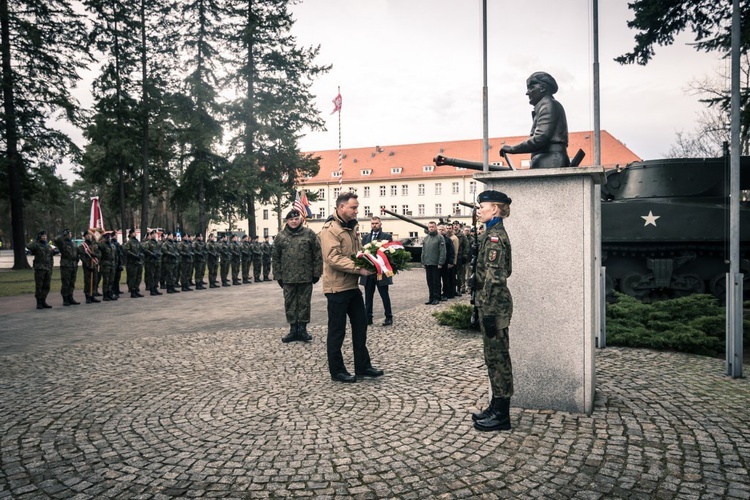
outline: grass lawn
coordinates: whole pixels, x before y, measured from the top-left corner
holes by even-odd
[[[23,270],[0,269],[0,297],[6,297],[22,295],[33,295],[35,291],[34,273],[33,269]],[[51,280],[50,293],[59,293],[61,285],[60,278],[60,267],[54,267]],[[83,269],[79,266],[76,278],[75,290],[83,290]],[[121,278],[121,284],[126,284],[126,273],[123,271]]]

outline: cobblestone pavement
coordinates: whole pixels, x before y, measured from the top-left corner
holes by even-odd
[[[469,413],[486,400],[487,383],[479,337],[436,325],[431,313],[437,308],[418,304],[398,314],[394,328],[372,327],[368,337],[374,364],[387,370],[384,378],[345,385],[331,381],[326,368],[323,323],[314,324],[312,344],[282,344],[283,327],[130,336],[95,342],[91,341],[0,356],[0,498],[58,498],[287,497],[424,498],[502,497],[563,498],[750,498],[750,382],[723,377],[723,360],[645,350],[610,348],[597,352],[597,395],[592,416],[513,408],[511,432],[481,433],[473,429]],[[343,352],[351,370],[351,344],[348,339]],[[136,319],[128,327],[139,329]]]

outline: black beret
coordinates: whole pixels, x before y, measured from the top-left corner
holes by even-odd
[[[70,229],[64,229],[62,232],[62,234],[72,234]]]
[[[135,234],[135,229],[131,228],[130,230],[129,228],[128,234],[129,236]]]
[[[538,83],[542,84],[546,86],[550,94],[555,94],[558,90],[558,86],[554,78],[549,74],[545,72],[534,72],[527,80],[527,87],[534,83]]]
[[[152,229],[149,233],[150,234],[156,234],[157,232],[157,230],[156,229]]]
[[[42,230],[38,232],[37,237],[37,238],[41,238],[40,237],[47,234],[45,230]]]
[[[487,202],[502,203],[511,204],[512,200],[504,193],[498,191],[492,190],[487,190],[479,194],[477,199],[478,203]]]
[[[293,218],[300,217],[300,212],[297,210],[294,209],[287,213],[287,214],[285,218],[287,220]]]

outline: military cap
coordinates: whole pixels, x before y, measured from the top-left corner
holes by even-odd
[[[43,236],[47,234],[45,230],[42,230],[37,233],[37,238],[41,238]]]
[[[65,234],[72,234],[71,230],[69,229],[64,229],[62,232],[63,236]]]
[[[300,213],[298,210],[292,209],[294,210],[289,211],[286,216],[285,219],[286,220],[293,218],[300,217]]]
[[[135,234],[135,229],[131,228],[128,232],[128,236]]]
[[[511,204],[512,200],[504,193],[498,191],[492,190],[484,191],[478,195],[478,203],[487,202]]]
[[[157,232],[157,230],[156,229],[152,229],[149,233],[150,234],[156,234]]]
[[[558,86],[554,78],[549,74],[545,72],[534,72],[527,80],[527,87],[534,83],[537,83],[545,85],[549,92],[549,94],[555,94],[558,90]]]

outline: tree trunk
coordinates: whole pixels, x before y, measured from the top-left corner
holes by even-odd
[[[148,155],[149,133],[149,113],[147,83],[147,53],[145,0],[141,0],[140,5],[141,29],[141,40],[142,44],[141,51],[142,77],[142,105],[143,121],[142,126],[143,130],[142,157],[142,184],[141,203],[142,207],[141,214],[141,227],[145,230],[148,223],[149,199],[148,183],[149,175],[149,159]]]
[[[0,25],[2,52],[2,81],[4,108],[6,127],[5,139],[7,147],[6,160],[8,174],[12,235],[12,243],[14,254],[14,270],[26,269],[30,267],[25,254],[24,219],[22,185],[21,175],[23,168],[23,162],[18,149],[18,132],[15,111],[13,81],[13,74],[11,66],[10,27],[10,16],[7,0],[0,0]]]
[[[245,134],[245,154],[246,160],[251,162],[250,168],[255,168],[253,160],[254,156],[253,145],[253,141],[255,129],[254,104],[254,91],[255,69],[253,55],[255,24],[254,17],[252,13],[253,4],[253,0],[248,0],[247,20],[248,24],[247,55],[247,82]],[[249,189],[245,199],[247,208],[248,228],[248,234],[252,237],[256,237],[255,205],[254,207],[255,198],[253,190]]]

